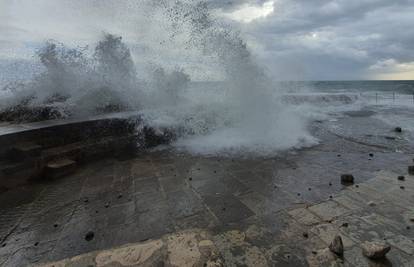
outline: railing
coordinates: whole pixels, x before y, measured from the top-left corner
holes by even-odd
[[[393,92],[376,92],[374,93],[360,93],[360,96],[364,98],[369,99],[375,100],[376,105],[377,104],[388,104],[392,103],[397,104],[413,104],[414,106],[414,93],[410,94],[406,94]]]

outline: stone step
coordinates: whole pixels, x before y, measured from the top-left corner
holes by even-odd
[[[30,179],[35,179],[41,176],[43,167],[40,160],[36,159],[29,159],[22,162],[9,162],[11,161],[4,162],[0,162],[0,186],[4,186],[12,188],[16,186],[21,185],[27,183]]]
[[[26,160],[26,161],[15,163],[17,162],[0,162],[0,178],[3,174],[3,176],[12,175],[16,173],[20,172],[23,170],[33,169],[37,167],[36,162],[35,160]]]
[[[103,138],[96,140],[91,140],[82,142],[78,142],[62,146],[50,148],[45,150],[42,154],[43,158],[47,161],[51,161],[58,158],[68,158],[76,161],[79,163],[87,162],[96,158],[102,157],[106,155],[112,155],[118,151],[124,150],[129,146],[136,144],[138,136],[136,135],[128,135],[126,136],[114,136]]]
[[[58,159],[60,160],[55,160],[47,163],[45,169],[45,177],[48,179],[55,179],[63,177],[71,174],[75,172],[77,164],[75,161],[68,159]]]
[[[41,155],[42,150],[42,146],[35,143],[29,142],[24,142],[16,145],[11,148],[8,155],[10,160],[21,162],[27,159],[38,157]]]

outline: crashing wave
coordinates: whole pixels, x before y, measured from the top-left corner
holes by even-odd
[[[210,86],[199,88],[190,83],[191,78],[184,66],[171,67],[169,62],[136,61],[138,55],[133,56],[127,44],[118,36],[106,34],[93,51],[83,48],[71,49],[55,42],[48,42],[38,55],[45,70],[30,82],[15,90],[11,101],[3,101],[2,105],[7,108],[19,106],[27,107],[52,106],[62,111],[63,116],[84,116],[121,110],[133,110],[139,112],[148,125],[155,127],[166,127],[175,129],[180,133],[176,148],[204,154],[244,152],[263,154],[271,154],[279,150],[300,146],[315,144],[314,140],[307,130],[307,119],[281,101],[279,91],[273,90],[273,83],[267,76],[263,68],[257,63],[240,34],[230,28],[213,15],[207,2],[182,0],[176,1],[161,0],[159,1],[145,1],[141,3],[151,14],[147,26],[162,32],[168,29],[165,38],[171,44],[166,47],[162,45],[146,50],[165,55],[172,52],[170,47],[174,46],[174,53],[185,55],[188,61],[201,63],[205,60],[209,65],[204,67],[220,73],[221,81],[218,93],[209,94]]]

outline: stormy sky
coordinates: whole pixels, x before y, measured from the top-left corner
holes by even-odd
[[[348,80],[371,79],[414,79],[414,0],[208,0],[210,7],[214,9],[214,14],[240,31],[247,41],[249,48],[272,76],[278,80]],[[15,61],[23,61],[31,58],[34,52],[45,40],[52,39],[73,45],[84,45],[97,39],[104,31],[122,35],[132,43],[137,42],[136,33],[145,30],[145,20],[140,16],[145,13],[138,1],[90,0],[0,0],[0,66]]]

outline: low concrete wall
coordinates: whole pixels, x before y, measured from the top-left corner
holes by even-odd
[[[108,115],[90,118],[82,120],[66,120],[50,121],[6,126],[0,127],[0,185],[7,188],[14,187],[45,176],[44,170],[49,162],[64,159],[69,159],[81,164],[105,157],[125,153],[135,153],[147,148],[167,143],[174,138],[174,134],[167,130],[160,132],[149,127],[143,126],[143,122],[137,113],[116,113]]]

